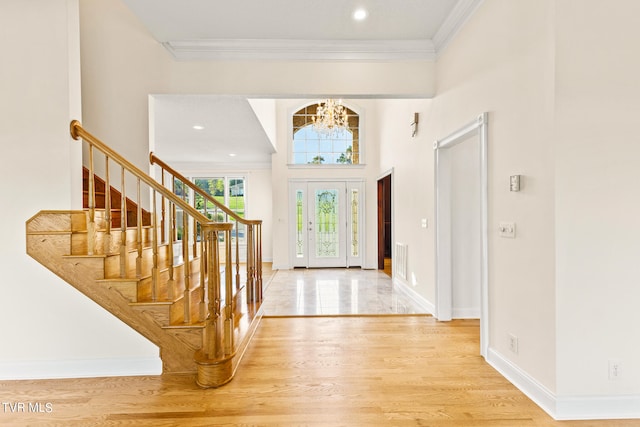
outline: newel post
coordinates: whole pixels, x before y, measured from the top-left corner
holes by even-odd
[[[231,223],[216,223],[212,222],[202,225],[207,267],[207,284],[206,288],[208,299],[206,317],[204,324],[202,349],[197,352],[195,356],[198,371],[196,382],[202,387],[218,387],[230,381],[233,376],[233,369],[232,360],[234,351],[233,342],[234,323],[233,318],[233,302],[231,268]],[[223,292],[220,268],[221,264],[221,257],[224,257],[225,273],[225,287]],[[220,250],[220,242],[219,237],[224,235],[224,250]],[[223,297],[225,305],[223,310],[222,306]]]

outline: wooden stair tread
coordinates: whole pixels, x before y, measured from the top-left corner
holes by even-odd
[[[186,324],[172,324],[165,326],[162,327],[165,329],[172,329],[176,330],[183,329],[202,329],[206,326],[204,322],[196,322],[198,323]]]
[[[168,306],[172,305],[176,301],[139,301],[135,302],[130,302],[129,305],[134,307],[137,306]]]
[[[85,254],[64,254],[66,255],[62,255],[62,257],[68,259],[72,258],[85,259],[101,258],[105,258],[109,255],[105,254],[95,254],[91,255]]]
[[[58,231],[50,230],[44,230],[42,231],[28,231],[27,230],[26,235],[34,235],[32,236],[39,235],[66,235],[71,234],[74,232],[71,230],[56,230]]]

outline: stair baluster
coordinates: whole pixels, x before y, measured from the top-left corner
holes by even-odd
[[[141,279],[142,275],[142,258],[143,254],[142,233],[142,225],[143,221],[142,214],[141,186],[141,182],[138,177],[136,184],[136,205],[136,240],[137,246],[136,269],[136,277]]]
[[[121,239],[120,248],[120,277],[123,278],[127,277],[128,265],[127,236],[126,229],[127,231],[127,220],[126,197],[125,172],[124,166],[121,166],[121,201],[120,224]],[[90,169],[90,176],[94,174],[92,169]]]
[[[95,238],[96,234],[95,229],[95,178],[92,172],[89,177],[88,186],[88,196],[87,231],[87,247],[88,255],[94,255],[95,251]],[[93,171],[94,165],[94,160],[93,145],[89,144],[88,150],[89,154],[89,160],[90,170]]]
[[[190,322],[191,298],[191,267],[189,251],[189,220],[184,210],[183,213],[182,252],[183,257],[184,281],[183,306],[184,306],[184,323]]]
[[[152,231],[151,229],[152,236],[152,276],[151,295],[152,301],[157,301],[158,297],[159,275],[158,277],[159,269],[159,257],[158,252],[159,250],[158,239],[157,210],[157,201],[156,192],[152,192]],[[172,260],[170,264],[173,264]]]
[[[105,254],[110,253],[112,245],[112,235],[111,230],[112,226],[111,203],[110,179],[109,158],[108,154],[105,158],[105,225],[105,230],[104,243],[103,245]]]

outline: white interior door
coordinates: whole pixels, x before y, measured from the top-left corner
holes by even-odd
[[[346,187],[344,182],[309,182],[307,194],[307,232],[309,256],[308,267],[347,267],[346,236]]]

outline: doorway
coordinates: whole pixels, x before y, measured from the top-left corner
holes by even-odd
[[[393,256],[392,243],[392,173],[390,173],[379,179],[377,185],[377,196],[378,240],[378,270],[384,270],[388,275],[392,275]]]
[[[360,181],[305,181],[290,181],[290,210],[293,220],[290,227],[290,241],[292,266],[313,268],[362,266],[364,242],[363,226],[364,186]]]
[[[480,354],[487,357],[489,337],[488,299],[488,224],[487,113],[483,113],[475,120],[434,144],[435,156],[436,199],[435,204],[436,222],[436,295],[435,314],[438,320],[445,321],[450,320],[454,317],[470,317],[454,312],[454,298],[477,293],[479,301],[480,333]],[[473,169],[471,175],[464,176],[463,169]]]

